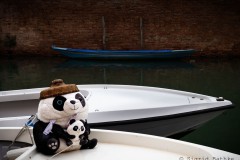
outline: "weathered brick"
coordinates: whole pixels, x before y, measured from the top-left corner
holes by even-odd
[[[51,55],[55,53],[51,48],[52,43],[58,46],[95,49],[103,49],[103,31],[102,16],[105,20],[106,42],[106,49],[182,49],[193,48],[200,51],[198,55],[240,55],[240,15],[239,11],[240,1],[236,0],[204,0],[200,1],[178,0],[130,0],[122,1],[116,0],[108,1],[110,0],[96,1],[92,0],[86,1],[62,0],[51,1],[33,0],[0,0],[0,45],[1,53],[7,53],[10,51],[17,54],[23,53],[30,54],[40,54]],[[6,45],[6,42],[14,42],[9,40],[9,37],[16,37],[16,45]],[[140,18],[142,18],[143,46],[141,46],[141,41]]]

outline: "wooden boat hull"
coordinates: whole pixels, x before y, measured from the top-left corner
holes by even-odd
[[[73,58],[92,59],[156,59],[154,58],[160,59],[179,58],[181,58],[189,56],[196,52],[192,49],[184,50],[126,50],[96,50],[80,49],[64,48],[53,46],[52,45],[52,49],[58,52],[67,57]]]
[[[89,114],[88,121],[93,128],[110,129],[150,134],[161,136],[169,136],[189,130],[194,129],[204,123],[220,114],[227,109],[232,108],[232,103],[226,100],[216,101],[217,98],[198,94],[180,91],[158,88],[137,86],[115,85],[78,85],[79,89],[86,98],[89,105]],[[0,92],[0,106],[1,110],[0,117],[0,127],[21,126],[27,121],[28,115],[35,114],[39,103],[38,97],[40,92],[43,88],[35,89]],[[12,112],[14,110],[18,112]]]

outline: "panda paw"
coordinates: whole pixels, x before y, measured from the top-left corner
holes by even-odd
[[[74,143],[70,140],[67,140],[66,143],[67,146],[69,146],[73,144]]]
[[[79,143],[81,146],[87,144],[88,142],[88,140],[84,139],[79,141],[81,142]]]
[[[50,138],[47,144],[47,145],[50,150],[54,150],[54,151],[58,149],[59,148],[59,144],[57,140],[55,138],[51,138],[51,140]]]
[[[94,138],[95,139],[89,140],[88,145],[89,145],[89,149],[92,149],[97,145],[98,141],[98,140]]]
[[[68,135],[69,140],[70,139],[74,139],[75,137],[75,135]]]
[[[82,145],[80,149],[92,149],[97,145],[98,141],[98,140],[94,138],[95,139],[89,140],[88,141],[86,144]]]

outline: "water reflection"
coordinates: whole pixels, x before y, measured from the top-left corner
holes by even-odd
[[[67,83],[88,84],[98,84],[102,83],[143,85],[148,85],[147,83],[152,81],[152,82],[156,83],[160,80],[162,76],[166,76],[168,70],[174,73],[175,77],[183,71],[186,70],[190,70],[196,66],[188,62],[180,61],[91,61],[87,60],[81,61],[78,60],[48,57],[38,57],[24,58],[26,57],[10,58],[6,57],[1,59],[1,66],[0,68],[2,80],[1,78],[0,89],[3,90],[26,88],[39,87],[48,86],[50,81],[56,78],[60,78],[64,79]],[[150,84],[156,86],[159,84]],[[168,79],[172,79],[169,76]]]
[[[59,57],[0,57],[0,90],[7,90],[27,88],[47,87],[54,78],[62,78],[66,83],[87,84],[123,84],[134,85],[153,86],[165,88],[169,88],[214,96],[221,96],[232,101],[237,106],[232,110],[228,111],[203,126],[194,132],[183,138],[184,140],[217,148],[240,154],[239,145],[240,147],[240,139],[236,137],[240,136],[240,82],[240,59],[230,60],[216,60],[176,61],[89,61],[85,61],[71,60]]]
[[[141,69],[148,68],[164,68],[168,69],[181,68],[193,68],[194,66],[193,64],[185,61],[179,61],[175,60],[169,61],[171,60],[165,61],[155,61],[157,60],[151,61],[152,60],[144,61],[115,61],[117,60],[112,61],[100,60],[102,61],[92,60],[82,60],[68,59],[57,66],[55,67],[58,68],[70,68],[75,69],[73,68],[92,67],[111,68],[137,68]]]
[[[55,67],[55,71],[70,70],[86,70],[88,71],[84,73],[84,76],[88,77],[92,77],[89,79],[85,79],[89,82],[87,83],[92,83],[92,80],[97,78],[96,77],[102,78],[103,79],[98,79],[100,83],[110,84],[108,83],[115,84],[127,84],[144,85],[144,81],[150,78],[154,78],[155,77],[150,77],[146,75],[150,72],[155,72],[152,74],[157,75],[158,73],[156,72],[161,72],[161,70],[170,69],[190,69],[194,67],[194,65],[193,64],[182,61],[108,61],[80,60],[76,60],[70,59],[66,61],[59,64]]]

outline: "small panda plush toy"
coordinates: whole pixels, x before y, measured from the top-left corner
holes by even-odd
[[[33,128],[33,134],[36,146],[38,151],[42,153],[47,155],[51,155],[56,154],[60,147],[62,142],[66,144],[63,144],[69,146],[74,143],[70,140],[76,137],[74,135],[70,135],[67,131],[68,126],[71,119],[75,119],[76,121],[83,120],[83,124],[85,129],[85,131],[82,137],[87,143],[81,145],[80,149],[90,149],[94,148],[97,144],[97,139],[89,139],[88,136],[90,133],[90,128],[87,122],[88,112],[88,105],[83,95],[79,91],[79,90],[75,84],[65,84],[62,79],[53,80],[50,87],[40,92],[40,100],[38,108],[37,116],[38,120],[35,124]]]
[[[80,120],[71,119],[67,128],[67,133],[72,137],[71,142],[73,143],[69,146],[66,145],[62,139],[60,139],[60,145],[57,151],[57,153],[62,151],[66,152],[74,150],[79,150],[83,145],[87,144],[88,140],[85,138],[84,137],[85,129],[84,125],[84,121]]]

